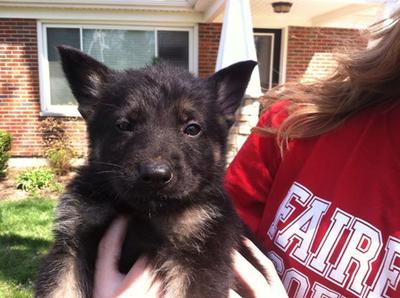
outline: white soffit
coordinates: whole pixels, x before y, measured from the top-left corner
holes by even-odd
[[[73,0],[54,0],[50,1],[36,0],[0,0],[0,6],[21,7],[29,8],[27,7],[38,8],[48,7],[57,8],[70,8],[103,9],[130,9],[153,10],[157,9],[161,10],[178,11],[192,11],[194,5],[197,0],[175,0],[171,1],[163,0],[151,0],[147,1],[141,0],[79,0],[81,1]]]
[[[268,0],[251,0],[251,8],[254,28],[282,28],[288,26],[307,26],[330,27],[355,28],[365,28],[377,20],[384,5],[385,0],[293,0],[289,0],[293,5],[290,12],[286,14],[282,14],[274,13],[271,4],[274,1]],[[223,22],[223,10],[221,13],[215,16],[213,22]]]
[[[140,22],[146,21],[155,22],[189,23],[193,24],[203,22],[222,22],[226,0],[107,0],[54,0],[50,1],[36,0],[0,0],[0,17],[10,17],[48,19],[82,19],[105,21],[113,21],[117,20],[123,22],[132,20]],[[309,26],[355,28],[364,28],[376,21],[381,15],[385,3],[398,0],[288,0],[294,4],[289,14],[278,14],[273,12],[271,4],[275,0],[250,0],[252,15],[252,21],[255,28],[283,28],[287,26]]]
[[[176,0],[172,1],[162,0],[151,0],[147,1],[141,0],[57,0],[50,1],[31,0],[0,0],[0,17],[15,18],[31,18],[43,20],[60,20],[67,21],[84,20],[88,22],[121,23],[148,23],[164,25],[169,24],[193,25],[202,21],[203,17],[202,13],[194,10],[195,3],[201,0]]]

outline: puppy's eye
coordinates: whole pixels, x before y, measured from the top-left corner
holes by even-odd
[[[198,135],[201,131],[201,128],[199,124],[195,123],[191,123],[187,125],[184,130],[184,133],[190,136],[194,136]]]
[[[118,120],[116,124],[117,128],[122,131],[128,131],[132,130],[132,125],[129,121],[125,120]]]

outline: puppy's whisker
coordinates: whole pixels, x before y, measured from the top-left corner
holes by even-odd
[[[120,108],[120,107],[114,104],[106,103],[99,103],[99,105],[105,106],[112,107],[117,109]]]
[[[108,162],[95,161],[91,161],[91,163],[96,164],[102,165],[106,165],[116,167],[120,169],[122,169],[124,168],[120,165],[114,163]]]
[[[118,173],[117,171],[113,170],[108,170],[108,171],[106,170],[104,171],[96,171],[95,174],[107,174],[109,173],[114,174]]]

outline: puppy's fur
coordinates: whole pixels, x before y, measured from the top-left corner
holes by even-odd
[[[235,288],[232,266],[232,253],[234,249],[243,250],[241,243],[242,227],[222,186],[228,130],[234,121],[234,113],[239,106],[253,69],[256,63],[252,61],[238,63],[222,70],[205,80],[193,77],[188,71],[163,64],[145,68],[140,70],[114,71],[80,51],[69,47],[59,47],[63,68],[73,93],[79,104],[79,110],[87,124],[90,148],[88,163],[79,172],[60,199],[56,212],[54,245],[42,264],[36,286],[36,297],[92,297],[94,268],[99,241],[112,220],[120,214],[129,216],[129,224],[118,267],[125,274],[140,255],[147,255],[152,262],[162,282],[164,297],[219,297],[228,297],[229,288]]]

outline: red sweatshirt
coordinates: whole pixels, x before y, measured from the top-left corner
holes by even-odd
[[[266,249],[268,257],[273,261],[290,297],[400,297],[400,103],[394,107],[374,107],[361,112],[336,129],[321,136],[290,142],[282,159],[274,137],[264,137],[252,133],[230,166],[225,178],[226,187],[232,198],[239,214],[256,235]],[[267,125],[278,126],[286,115],[278,104],[262,116],[259,123],[260,127]]]

